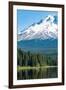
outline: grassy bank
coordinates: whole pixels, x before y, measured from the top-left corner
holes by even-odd
[[[22,66],[18,66],[17,69],[18,71],[22,70],[26,70],[35,69],[46,68],[56,68],[58,66],[42,66],[36,67],[24,66],[26,67]]]

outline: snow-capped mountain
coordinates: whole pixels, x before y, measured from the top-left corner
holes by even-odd
[[[34,23],[27,28],[19,34],[18,35],[18,41],[25,40],[39,39],[41,40],[50,39],[57,39],[58,35],[58,25],[57,16],[48,15],[45,19],[43,19],[36,23]]]

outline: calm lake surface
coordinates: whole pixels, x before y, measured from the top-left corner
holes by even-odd
[[[47,78],[57,78],[58,76],[58,74],[57,67],[50,67],[48,68],[43,68],[35,69],[25,70],[21,70],[17,72],[17,79],[20,80],[34,79],[38,79]]]

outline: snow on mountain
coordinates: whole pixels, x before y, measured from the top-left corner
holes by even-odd
[[[36,23],[34,23],[26,29],[25,30],[20,33],[22,34],[18,34],[18,41],[22,40],[26,40],[37,39],[41,39],[39,40],[43,39],[41,40],[48,39],[57,39],[58,35],[58,26],[57,21],[58,23],[57,18],[57,16],[52,16],[50,15],[48,16],[44,19],[43,19]]]

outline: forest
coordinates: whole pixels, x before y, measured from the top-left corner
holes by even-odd
[[[34,53],[29,52],[31,51],[26,52],[22,50],[19,48],[17,50],[17,66],[26,67],[30,66],[28,67],[34,67],[47,66],[57,66],[58,62],[57,64],[57,54],[56,53],[54,54],[48,54]]]

